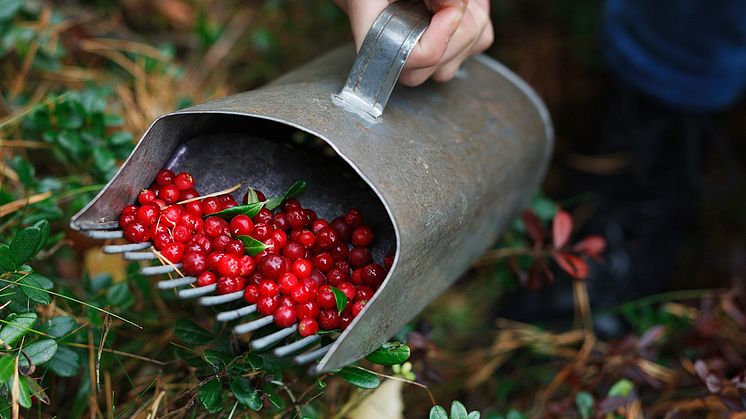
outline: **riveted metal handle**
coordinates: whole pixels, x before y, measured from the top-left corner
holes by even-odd
[[[341,92],[335,96],[336,102],[345,107],[350,107],[359,112],[377,118],[381,116],[404,65],[411,52],[429,24],[431,15],[422,1],[402,1],[391,4],[377,17],[365,38],[344,86]]]

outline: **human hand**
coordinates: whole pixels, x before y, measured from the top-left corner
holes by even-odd
[[[399,78],[400,83],[409,86],[417,86],[429,78],[441,82],[450,80],[455,76],[462,63],[468,58],[485,50],[492,44],[494,37],[493,28],[489,16],[489,0],[424,0],[429,10],[434,13],[429,26],[410,55]],[[390,4],[391,0],[334,0],[349,17],[356,46],[359,50],[364,38],[376,17]]]

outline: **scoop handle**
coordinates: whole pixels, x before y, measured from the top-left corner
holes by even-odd
[[[376,19],[366,35],[341,92],[335,95],[336,102],[342,106],[351,107],[357,111],[375,118],[381,117],[394,87],[409,56],[429,24],[431,16],[423,1],[398,1],[387,6]]]

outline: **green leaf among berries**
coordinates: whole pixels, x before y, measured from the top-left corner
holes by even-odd
[[[247,254],[253,257],[260,253],[261,251],[265,250],[268,246],[261,242],[262,241],[257,240],[252,237],[244,235],[240,235],[236,237],[244,244],[244,248]]]
[[[373,363],[386,366],[397,365],[406,361],[410,355],[410,349],[407,345],[400,342],[387,342],[380,348],[371,353],[365,358],[369,361]]]
[[[369,371],[359,367],[344,367],[336,374],[338,375],[351,384],[364,389],[372,389],[378,387],[380,384],[380,379],[375,375]]]
[[[296,196],[306,190],[307,184],[305,181],[296,181],[281,197],[271,198],[266,201],[266,209],[273,210],[281,205],[285,201]]]
[[[255,411],[259,411],[262,407],[262,402],[257,389],[253,388],[250,381],[243,377],[235,377],[231,379],[230,386],[231,390],[238,401],[243,405]]]
[[[262,202],[258,202],[242,205],[230,207],[212,214],[216,216],[232,216],[242,214],[252,217],[256,216],[259,212],[266,204],[267,200]]]
[[[344,292],[339,289],[335,287],[330,287],[335,297],[338,314],[341,314],[344,309],[346,308],[348,301],[347,297]]]
[[[199,399],[202,404],[210,413],[214,413],[218,411],[222,408],[223,399],[222,398],[222,386],[219,378],[215,378],[203,384],[199,391]]]

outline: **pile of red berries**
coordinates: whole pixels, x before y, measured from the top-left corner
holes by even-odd
[[[242,209],[230,194],[201,198],[189,173],[174,174],[171,170],[161,170],[150,188],[142,190],[137,198],[140,205],[131,205],[124,208],[119,220],[127,240],[136,243],[150,241],[163,258],[171,263],[182,263],[184,274],[195,276],[198,287],[216,284],[219,294],[242,292],[246,302],[257,305],[257,311],[264,315],[273,315],[277,327],[288,327],[297,322],[299,333],[304,337],[320,330],[345,329],[371,298],[384,279],[393,261],[393,256],[386,256],[383,265],[374,263],[370,249],[375,239],[374,231],[364,223],[363,213],[353,208],[330,222],[316,216],[312,209],[303,208],[297,198],[286,199],[274,212],[264,207],[259,210],[224,214],[227,208]],[[253,191],[244,198],[244,203],[268,202],[261,192]]]

